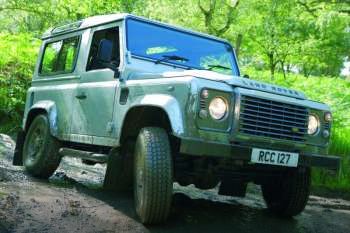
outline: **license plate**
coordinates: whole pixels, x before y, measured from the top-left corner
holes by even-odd
[[[272,150],[253,148],[251,156],[251,162],[256,163],[274,165],[292,167],[297,167],[298,163],[299,154],[297,153],[288,152]]]

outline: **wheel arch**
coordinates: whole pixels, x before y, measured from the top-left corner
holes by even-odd
[[[58,134],[57,119],[57,111],[56,104],[52,101],[39,101],[32,106],[26,115],[26,118],[24,119],[23,126],[24,131],[27,132],[32,122],[36,116],[40,114],[44,114],[47,115],[49,121],[50,127],[50,132],[52,136],[57,136]]]
[[[164,109],[158,106],[139,105],[133,107],[129,109],[125,116],[122,126],[120,136],[120,142],[123,143],[128,137],[136,138],[141,128],[151,126],[155,126],[163,128],[169,133],[173,131],[170,120],[168,115]]]
[[[125,138],[129,135],[133,136],[137,136],[139,130],[143,127],[151,126],[162,127],[168,132],[176,136],[182,135],[184,132],[184,125],[182,111],[178,102],[175,98],[169,95],[161,94],[153,94],[144,96],[133,103],[124,116],[120,129],[119,136],[119,142],[122,143]]]

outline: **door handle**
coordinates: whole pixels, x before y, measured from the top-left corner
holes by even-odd
[[[82,100],[87,98],[86,94],[84,93],[82,93],[75,96],[78,100],[79,99]]]

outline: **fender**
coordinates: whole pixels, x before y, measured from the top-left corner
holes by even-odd
[[[175,136],[179,136],[184,134],[184,124],[183,120],[182,111],[178,102],[174,97],[169,95],[163,94],[152,94],[148,95],[138,97],[127,107],[128,111],[129,111],[135,107],[146,106],[150,106],[157,107],[163,110],[167,115],[171,125],[172,131]],[[120,130],[124,123],[127,112],[125,112],[124,118],[120,126]],[[119,139],[121,135],[121,130],[118,133]]]
[[[58,135],[57,116],[57,110],[56,105],[53,101],[45,100],[43,101],[39,101],[34,104],[30,108],[23,121],[24,130],[27,131],[29,126],[27,121],[35,114],[38,112],[46,112],[47,115],[49,120],[50,128],[50,132],[52,136],[56,136]]]
[[[164,110],[167,114],[171,124],[172,130],[175,135],[180,135],[184,133],[183,118],[179,103],[178,102],[175,98],[169,95],[161,94],[150,94],[152,95],[147,95],[143,97],[140,101],[139,105],[143,105],[159,107]]]
[[[58,129],[57,124],[57,111],[55,103],[52,101],[38,101],[38,102],[31,106],[28,112],[25,116],[23,120],[23,129],[19,132],[18,133],[16,142],[16,146],[13,159],[13,165],[18,166],[22,166],[23,164],[22,156],[23,148],[26,132],[29,128],[29,124],[28,120],[34,120],[31,118],[35,117],[36,114],[44,112],[47,114],[49,120],[50,128],[50,132],[53,136],[57,136]]]

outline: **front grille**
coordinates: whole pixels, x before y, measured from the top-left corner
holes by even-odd
[[[239,127],[239,131],[246,134],[294,141],[305,141],[305,136],[307,132],[308,116],[308,109],[304,107],[290,104],[253,97],[247,96],[241,96],[241,101]]]

